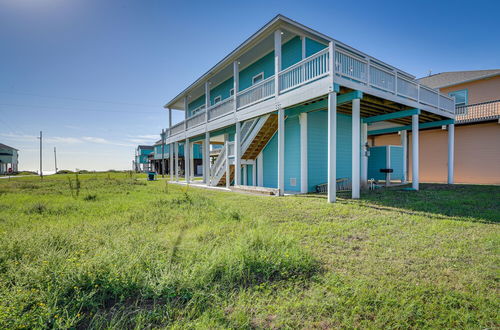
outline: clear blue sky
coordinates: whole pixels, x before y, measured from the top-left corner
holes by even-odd
[[[282,14],[417,76],[446,71],[500,68],[500,27],[498,21],[500,6],[497,1],[313,1],[203,1],[71,0],[0,0],[0,142],[20,149],[20,168],[25,169],[38,169],[38,142],[35,137],[41,129],[45,136],[45,170],[53,169],[53,147],[57,146],[59,168],[74,169],[130,169],[135,144],[155,142],[162,127],[168,126],[167,113],[162,106],[278,13]],[[181,119],[181,113],[174,115],[174,123]]]

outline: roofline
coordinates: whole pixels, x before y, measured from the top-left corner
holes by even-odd
[[[282,22],[287,23],[295,27],[303,30],[310,34],[322,39],[324,39],[329,42],[332,41],[346,47],[354,50],[360,54],[369,57],[373,57],[346,44],[317,31],[289,18],[281,14],[278,14],[272,19],[248,38],[231,52],[191,84],[164,105],[163,108],[168,109],[182,96],[186,94],[189,90],[204,80],[211,74],[220,69],[223,65],[227,65],[229,60],[240,52],[247,46],[261,35],[265,31],[275,24]],[[409,73],[377,59],[381,63],[413,78],[416,79],[416,77]],[[177,109],[183,111],[183,109]]]
[[[19,151],[19,149],[14,148],[4,144],[1,144],[11,150]]]
[[[434,88],[444,88],[462,84],[475,81],[489,78],[497,76],[500,76],[500,72],[496,72],[498,73],[493,73],[489,74],[479,77],[473,78],[459,82],[454,83],[436,87]]]

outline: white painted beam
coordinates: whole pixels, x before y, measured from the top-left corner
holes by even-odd
[[[190,143],[189,146],[190,155],[189,156],[189,161],[190,167],[189,165],[190,173],[190,179],[193,180],[194,180],[194,172],[195,174],[194,167],[194,143]]]
[[[412,188],[419,191],[419,124],[418,126],[419,119],[419,115],[412,115]]]
[[[307,124],[308,114],[305,112],[300,114],[299,120],[300,122],[300,150],[301,182],[301,193],[308,193],[308,147],[307,149],[308,141],[308,122]]]
[[[406,183],[408,179],[407,162],[407,156],[408,152],[407,148],[408,144],[407,134],[407,130],[403,130],[402,132],[401,130],[401,143],[403,150],[403,166],[402,164],[403,170],[403,183]]]
[[[210,133],[207,131],[205,135],[204,149],[203,166],[204,164],[203,171],[204,177],[204,181],[206,184],[210,184],[210,137]]]
[[[235,127],[235,138],[234,142],[235,150],[235,175],[234,177],[235,181],[235,185],[241,185],[241,132],[241,126],[240,122],[236,122]]]
[[[364,123],[361,127],[361,180],[360,184],[362,189],[367,189],[368,187],[368,154],[367,156],[368,150],[368,142],[367,138],[368,134],[368,125]]]
[[[328,95],[328,202],[332,203],[336,201],[336,156],[337,124],[337,111],[336,106],[337,100],[337,96],[336,92],[331,91]]]
[[[236,115],[237,107],[238,107],[237,100],[237,96],[239,89],[239,63],[238,61],[234,61],[233,64],[233,80],[234,96],[233,94],[234,100],[233,102],[234,106],[234,112]]]
[[[352,175],[352,199],[360,199],[360,99],[354,99],[352,102]]]
[[[285,157],[284,152],[285,154],[285,129],[284,114],[285,110],[281,107],[278,111],[278,185],[279,195],[282,196],[284,195],[284,183]]]
[[[254,161],[254,164],[252,166],[252,185],[255,186],[256,186],[257,179],[256,176],[257,169],[256,171],[257,165]]]
[[[263,178],[264,174],[263,159],[263,154],[262,152],[258,155],[257,160],[257,184],[259,187],[263,187],[264,185]]]
[[[175,165],[174,163],[175,171],[175,181],[179,182],[179,143],[177,142],[174,143],[175,147],[174,149],[175,151]]]
[[[174,179],[174,145],[173,143],[169,145],[169,160],[170,174],[170,178],[172,182]]]
[[[228,143],[228,139],[226,139],[225,142],[225,151],[226,149],[225,155],[226,157],[225,162],[226,172],[225,170],[226,180],[226,188],[230,189],[230,183],[231,185],[230,178],[230,165],[229,160]]]
[[[275,93],[276,99],[279,95],[279,77],[278,73],[281,71],[282,49],[282,39],[281,41],[282,31],[277,29],[274,33],[274,44],[275,66]]]
[[[453,184],[454,182],[454,144],[455,126],[454,124],[450,124],[449,126],[448,124],[448,184]]]

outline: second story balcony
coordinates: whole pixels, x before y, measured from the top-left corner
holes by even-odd
[[[325,97],[335,84],[341,85],[344,91],[358,90],[374,98],[382,105],[385,99],[395,104],[394,108],[417,108],[429,113],[428,118],[435,120],[455,117],[454,99],[433,89],[418,83],[413,76],[339,42],[284,18],[278,18],[263,28],[165,106],[167,108],[185,111],[185,120],[171,127],[167,136],[181,139],[201,133],[206,130],[215,129],[257,116],[272,112],[279,108],[284,108]],[[380,105],[374,104],[372,108],[380,108]]]
[[[493,100],[495,101],[490,101],[476,104],[460,106],[456,106],[456,122],[459,124],[478,122],[496,120],[500,120],[500,100]]]

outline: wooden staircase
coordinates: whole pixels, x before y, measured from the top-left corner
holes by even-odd
[[[230,165],[230,181],[232,182],[234,179],[235,171],[235,167],[234,165]],[[226,175],[223,175],[219,181],[217,185],[220,186],[225,186],[226,184]]]
[[[256,159],[260,153],[278,129],[278,115],[274,114],[271,114],[253,140],[250,145],[242,156],[242,158],[247,160]]]

